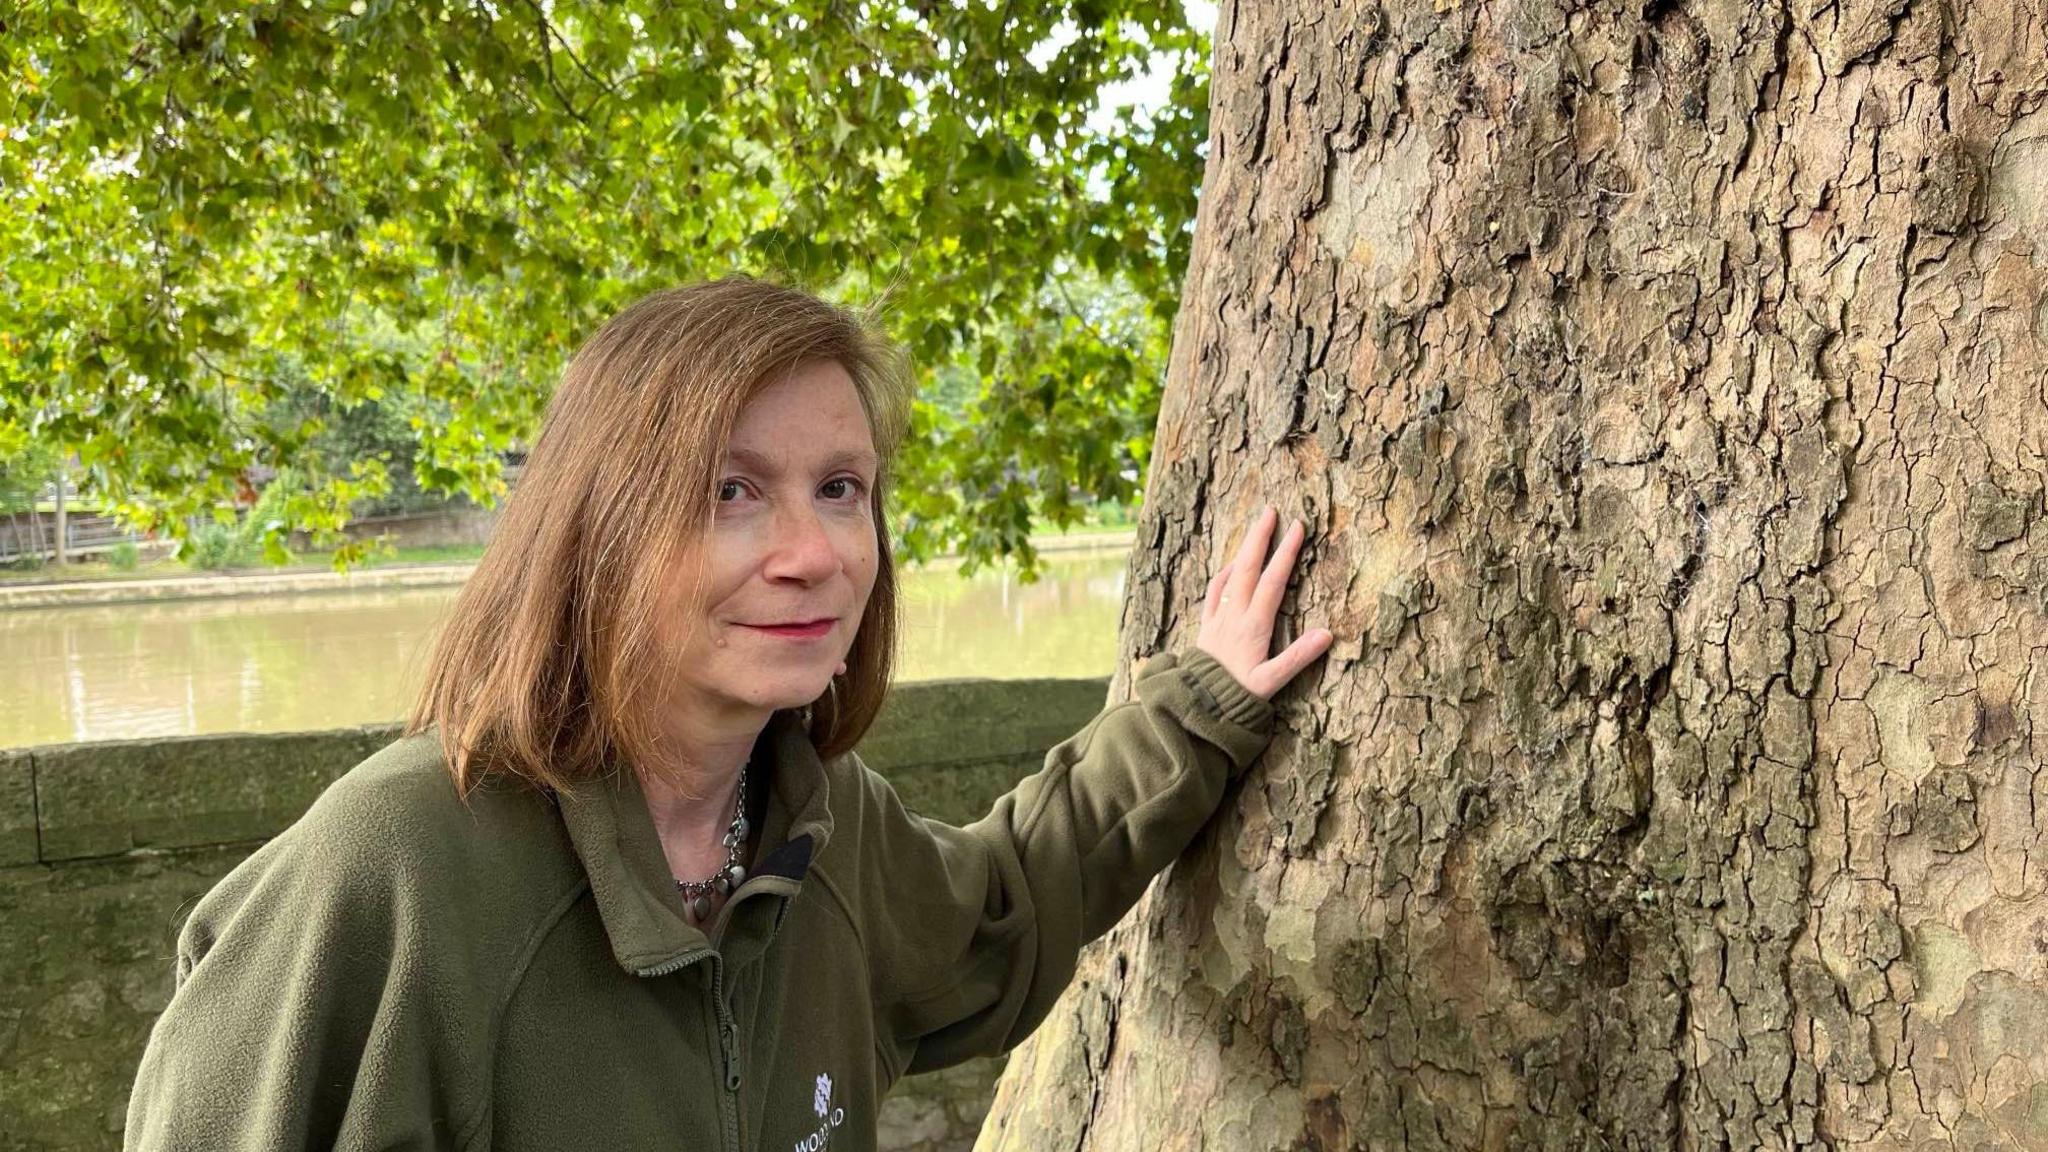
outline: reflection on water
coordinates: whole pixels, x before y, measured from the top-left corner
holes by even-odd
[[[406,709],[426,657],[428,640],[458,591],[448,587],[345,592],[0,612],[0,747],[75,741],[218,732],[313,729],[398,719]],[[1025,586],[1008,573],[985,571],[965,580],[951,567],[907,571],[902,579],[902,657],[899,678],[1105,676],[1112,672],[1125,567],[1122,554],[1048,559],[1041,581]]]

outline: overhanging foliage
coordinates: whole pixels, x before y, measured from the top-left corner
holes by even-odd
[[[1187,246],[1206,130],[1206,44],[1173,0],[1013,3],[383,3],[154,2],[20,6],[0,18],[0,69],[8,99],[0,156],[0,422],[77,455],[94,487],[137,519],[169,522],[230,500],[250,471],[289,464],[308,481],[289,513],[299,527],[336,527],[352,502],[384,491],[389,461],[371,455],[337,471],[306,450],[322,420],[275,417],[402,399],[418,431],[413,473],[425,487],[487,500],[500,491],[499,454],[531,432],[565,354],[607,314],[653,287],[738,270],[774,275],[852,302],[886,297],[888,323],[927,373],[967,374],[955,403],[922,402],[905,462],[898,517],[910,555],[963,545],[977,559],[1021,551],[1033,514],[1059,524],[1078,516],[1077,498],[1129,499],[1142,473]],[[1179,63],[1170,105],[1095,132],[1087,122],[1105,87],[1142,70],[1159,53]]]

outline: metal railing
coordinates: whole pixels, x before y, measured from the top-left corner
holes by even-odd
[[[56,518],[53,514],[39,511],[0,515],[0,564],[30,559],[54,560],[56,553]],[[65,517],[65,552],[68,557],[78,557],[107,551],[123,543],[144,543],[147,537],[123,527],[114,516],[71,513]]]

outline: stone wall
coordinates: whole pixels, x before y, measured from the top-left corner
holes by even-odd
[[[252,849],[295,819],[330,781],[396,735],[382,727],[296,734],[242,735],[72,745],[0,751],[0,1152],[48,1152],[118,1148],[129,1085],[151,1023],[171,994],[175,933],[193,902]],[[861,748],[865,760],[890,778],[910,807],[935,818],[961,824],[980,815],[1004,789],[1039,765],[1046,750],[1087,723],[1106,697],[1100,680],[944,681],[900,687]],[[882,1147],[900,1152],[965,1152],[971,1145],[1002,1062],[992,1059],[901,1082],[882,1112]]]

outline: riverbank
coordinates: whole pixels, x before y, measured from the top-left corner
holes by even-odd
[[[464,583],[476,564],[469,562],[430,564],[396,564],[338,572],[320,569],[262,570],[169,577],[10,584],[0,586],[0,611],[56,607],[359,590],[446,586]],[[1136,533],[1126,530],[1032,537],[1032,546],[1045,555],[1126,550],[1132,545]],[[933,561],[935,567],[958,562],[953,557]]]

